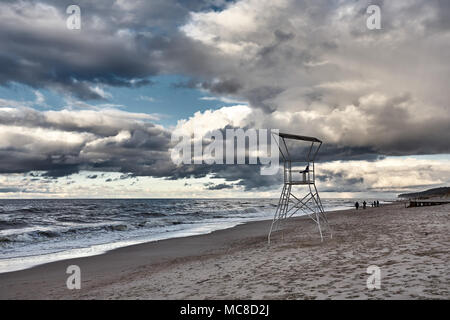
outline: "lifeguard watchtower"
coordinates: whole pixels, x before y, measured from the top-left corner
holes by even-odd
[[[321,225],[322,221],[327,228],[331,238],[332,236],[331,229],[324,211],[320,197],[315,184],[315,159],[323,141],[313,137],[302,136],[284,133],[274,133],[279,135],[279,141],[278,145],[282,159],[283,165],[284,184],[278,204],[268,236],[269,245],[272,233],[280,228],[280,224],[286,219],[291,217],[298,212],[308,215],[317,225],[320,233],[321,241],[323,241],[323,237]],[[306,194],[302,197],[298,195]]]

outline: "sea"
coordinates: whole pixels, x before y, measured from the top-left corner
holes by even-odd
[[[272,219],[279,199],[86,199],[24,200],[0,200],[0,273],[22,270],[45,263],[72,258],[96,255],[121,247],[165,239],[210,233],[216,230],[230,228],[249,221]],[[322,199],[325,211],[348,209],[353,207],[355,199]]]

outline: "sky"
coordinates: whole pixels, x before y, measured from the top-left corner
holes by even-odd
[[[268,129],[320,138],[324,143],[318,156],[317,185],[323,197],[394,197],[400,193],[450,185],[450,16],[450,2],[445,0],[244,0],[234,1],[212,0],[108,0],[84,1],[28,0],[6,1],[0,3],[0,198],[171,198],[278,197],[282,183],[282,175],[261,176],[259,165],[176,165],[171,158],[173,132],[191,134],[194,129],[206,133],[229,128]],[[67,29],[67,7],[74,4],[80,7],[81,29]],[[371,4],[380,7],[380,29],[367,28],[367,20],[372,16],[366,10]]]

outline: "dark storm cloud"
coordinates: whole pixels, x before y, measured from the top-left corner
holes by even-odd
[[[152,84],[147,78],[158,74],[167,72],[170,67],[165,59],[166,56],[176,64],[185,58],[189,62],[191,42],[178,32],[177,25],[186,20],[190,11],[206,9],[212,4],[220,4],[220,1],[136,1],[132,2],[88,1],[76,1],[81,8],[82,27],[80,31],[66,30],[67,15],[64,11],[73,1],[43,1],[1,2],[0,7],[0,39],[2,46],[0,53],[0,85],[7,85],[16,82],[25,84],[35,88],[49,88],[72,94],[83,99],[104,99],[91,87],[97,84],[125,87],[136,87]]]
[[[263,109],[265,112],[270,113],[277,110],[277,105],[272,100],[285,90],[279,87],[267,86],[260,87],[249,90],[244,93],[251,105]]]
[[[21,192],[24,190],[20,188],[0,188],[0,193],[12,193]]]
[[[325,144],[319,152],[317,157],[317,161],[321,162],[341,160],[359,160],[374,161],[383,159],[385,156],[380,154],[379,152],[371,147],[342,147],[334,145],[329,145]],[[302,154],[305,155],[305,153]]]
[[[272,44],[267,45],[260,49],[258,53],[259,57],[260,60],[261,58],[261,63],[266,64],[266,65],[272,63],[271,59],[272,54],[277,54],[280,50],[280,46],[285,42],[294,39],[295,35],[291,32],[284,32],[281,30],[276,30],[274,33],[275,39]]]
[[[261,175],[260,170],[260,166],[256,165],[223,165],[218,169],[214,170],[214,177],[224,179],[229,182],[235,182],[234,185],[237,186],[242,186],[247,191],[257,189],[263,190],[265,189],[270,189],[281,184],[282,178],[279,174],[271,175]]]
[[[105,43],[84,37],[67,35],[67,37],[60,36],[50,37],[47,30],[14,30],[14,27],[3,27],[0,37],[5,52],[0,53],[0,84],[5,85],[15,82],[22,83],[35,88],[46,87],[72,94],[84,99],[102,99],[103,97],[94,91],[91,87],[96,84],[133,87],[149,84],[144,78],[157,72],[156,68],[145,62],[150,58],[146,54],[124,48],[122,44],[111,41]],[[72,55],[77,58],[66,58]]]
[[[220,1],[77,1],[82,9],[82,31],[70,31],[65,28],[65,9],[72,1],[4,1],[0,3],[0,86],[16,82],[26,84],[34,88],[48,88],[75,95],[84,99],[104,99],[93,87],[100,85],[135,87],[152,84],[148,77],[160,74],[183,74],[189,80],[177,86],[205,90],[225,97],[229,95],[249,103],[252,113],[241,126],[279,129],[288,132],[317,136],[325,141],[317,159],[322,162],[337,160],[379,160],[388,155],[450,153],[449,83],[448,44],[450,6],[447,0],[413,0],[400,7],[388,1],[361,1],[303,0],[288,2],[250,1],[225,4]],[[0,125],[18,128],[2,131],[2,138],[9,143],[0,150],[0,173],[43,171],[48,178],[56,178],[85,170],[116,171],[126,174],[161,177],[171,179],[212,176],[248,189],[266,188],[279,183],[279,176],[260,176],[259,166],[174,166],[169,157],[170,132],[143,119],[121,118],[124,114],[116,115],[96,113],[41,112],[25,108],[19,112],[0,111]],[[379,4],[382,9],[382,30],[370,31],[366,28],[366,9],[369,4]],[[343,186],[358,185],[357,178],[349,177],[342,181]],[[220,13],[228,9],[226,19]]]
[[[364,182],[364,178],[363,177],[355,178],[347,178],[344,173],[343,171],[339,172],[332,171],[328,170],[323,170],[322,169],[321,174],[316,175],[316,177],[319,181],[328,182],[337,179],[341,182],[344,182],[345,185],[351,185],[360,184]]]
[[[187,178],[202,178],[208,176],[214,179],[223,179],[231,184],[217,184],[209,183],[204,186],[209,190],[231,189],[237,186],[243,187],[245,191],[271,189],[278,186],[282,183],[282,178],[279,174],[271,175],[261,175],[260,171],[261,167],[258,165],[239,165],[233,164],[229,165],[225,164],[221,165],[210,165],[203,164],[199,165],[184,165],[178,168],[173,172],[173,176],[167,179],[172,180]]]
[[[209,190],[218,190],[229,189],[233,189],[233,185],[225,184],[219,184],[207,183],[209,184],[205,184],[206,189]]]
[[[0,149],[0,173],[18,173],[34,171],[44,171],[43,178],[57,178],[77,173],[82,170],[117,171],[124,173],[127,178],[133,175],[139,175],[165,177],[171,175],[175,169],[168,152],[170,145],[170,132],[147,121],[143,121],[139,119],[142,115],[113,110],[94,111],[90,110],[74,111],[67,110],[42,112],[28,108],[21,109],[0,109],[0,133],[5,141]]]
[[[322,192],[357,192],[365,189],[366,187],[364,184],[364,177],[352,177],[349,172],[345,171],[333,171],[324,169],[319,171],[321,172],[315,176],[320,183]],[[326,186],[330,184],[332,186]]]
[[[204,82],[201,84],[201,88],[209,90],[214,93],[219,94],[233,94],[237,92],[241,87],[241,86],[237,80],[233,79],[229,79],[227,80],[223,80],[216,82]]]
[[[45,176],[54,178],[78,172],[78,165],[60,163],[61,158],[65,158],[67,155],[60,155],[58,159],[49,154],[40,154],[36,152],[29,152],[25,149],[18,150],[20,149],[13,150],[9,148],[2,148],[0,151],[0,159],[2,159],[0,166],[0,173],[23,173],[31,171],[46,171]]]
[[[49,159],[48,160],[48,166],[52,168],[44,173],[43,173],[42,177],[47,178],[51,178],[55,179],[66,176],[71,176],[69,175],[75,174],[79,172],[79,165],[77,164],[56,163]],[[61,161],[64,162],[64,160]]]
[[[130,174],[122,174],[119,178],[120,180],[124,180],[132,178],[134,178],[134,175],[129,173]]]
[[[192,79],[188,79],[190,80],[178,82],[173,84],[173,87],[178,88],[203,89],[219,95],[231,95],[237,93],[242,87],[238,80],[234,79],[227,79],[216,81],[203,81]]]

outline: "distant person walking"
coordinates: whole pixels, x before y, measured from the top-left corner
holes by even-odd
[[[366,201],[363,201],[363,209],[366,209],[366,205],[367,205]]]
[[[377,199],[376,204],[376,206],[379,207],[379,201]]]
[[[355,205],[356,210],[358,210],[359,206],[359,202],[356,202]]]

